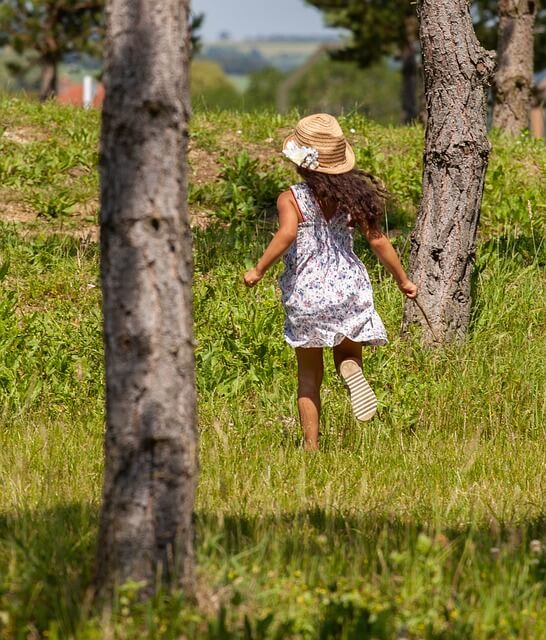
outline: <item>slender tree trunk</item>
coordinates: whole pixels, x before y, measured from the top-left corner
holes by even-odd
[[[41,103],[57,95],[58,85],[57,70],[58,66],[58,62],[54,57],[48,56],[44,56],[41,60],[40,93],[39,96]]]
[[[545,133],[544,110],[544,96],[546,92],[546,81],[543,81],[541,86],[533,87],[532,96],[530,118],[530,129],[533,136],[538,139],[544,139]]]
[[[97,567],[97,586],[100,593],[109,594],[114,586],[128,580],[145,581],[144,594],[152,592],[158,578],[173,580],[190,592],[195,584],[192,516],[197,469],[197,453],[192,326],[191,261],[191,239],[186,201],[186,157],[189,109],[187,77],[189,53],[188,0],[109,0],[107,6],[108,23],[101,156],[101,254],[106,372],[106,416],[104,497],[101,515]]]
[[[533,83],[534,27],[537,8],[537,0],[498,0],[499,23],[498,46],[498,67],[495,75],[494,88],[495,99],[493,113],[493,127],[500,129],[511,135],[516,135],[529,126],[529,119],[531,104],[531,91]]]
[[[418,48],[418,22],[415,16],[407,16],[404,21],[405,29],[405,37],[402,49],[401,59],[402,65],[402,123],[407,124],[411,123],[418,119],[419,114],[417,100],[418,64],[416,59]]]
[[[419,0],[421,50],[423,54],[427,116],[422,195],[419,215],[412,236],[409,274],[419,287],[419,299],[433,330],[413,301],[407,301],[404,316],[404,330],[413,322],[422,326],[426,343],[445,342],[461,337],[467,330],[471,309],[470,283],[481,200],[490,147],[486,133],[486,102],[488,82],[494,67],[494,53],[482,49],[475,35],[467,0]]]

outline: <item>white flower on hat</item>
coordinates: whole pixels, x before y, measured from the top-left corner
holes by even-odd
[[[319,165],[319,153],[317,149],[313,147],[301,146],[297,145],[294,140],[290,140],[286,145],[283,151],[284,155],[298,166],[313,170],[317,169]]]

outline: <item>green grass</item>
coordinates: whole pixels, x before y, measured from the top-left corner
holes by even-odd
[[[125,585],[110,613],[93,609],[91,588],[102,480],[103,383],[98,246],[72,234],[76,222],[68,211],[62,227],[54,220],[0,225],[0,536],[0,638],[199,638],[222,639],[297,638],[392,639],[545,638],[546,369],[545,250],[541,236],[545,150],[526,138],[515,144],[496,139],[476,266],[471,330],[465,342],[435,351],[422,350],[416,338],[398,339],[402,308],[400,293],[360,240],[356,248],[370,269],[377,306],[392,339],[386,347],[368,352],[364,367],[381,400],[377,418],[363,426],[352,419],[346,395],[328,356],[320,455],[304,454],[295,415],[295,363],[291,349],[282,340],[282,315],[276,283],[279,266],[254,290],[245,290],[240,281],[245,262],[257,258],[273,230],[251,206],[261,210],[286,169],[266,153],[266,138],[281,139],[288,119],[220,114],[196,119],[194,143],[226,155],[229,136],[241,135],[259,167],[234,159],[230,174],[212,179],[208,207],[226,201],[226,188],[238,188],[241,206],[230,213],[239,223],[194,231],[195,274],[194,293],[201,466],[196,511],[200,604],[186,603],[180,594],[162,592],[150,603],[138,603],[135,585]],[[383,177],[396,198],[390,217],[402,230],[410,226],[418,196],[420,129],[388,129],[351,119],[357,140],[369,141],[357,151]],[[4,103],[2,126],[51,130],[43,171],[56,181],[54,154],[67,120],[74,117],[96,141],[97,116],[49,106],[41,109],[26,102]],[[27,168],[11,175],[13,191],[43,188]],[[520,202],[507,218],[494,219],[493,203]],[[405,232],[394,240],[403,256],[408,249]],[[501,163],[510,181],[493,175]],[[0,140],[11,155],[19,150]]]

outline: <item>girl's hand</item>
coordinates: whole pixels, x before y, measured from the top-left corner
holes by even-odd
[[[246,286],[250,288],[254,287],[263,277],[263,273],[256,268],[252,268],[245,273],[243,277],[244,277],[244,281]]]
[[[400,291],[405,294],[407,298],[414,299],[417,297],[418,289],[416,285],[408,279],[407,279],[398,284]]]

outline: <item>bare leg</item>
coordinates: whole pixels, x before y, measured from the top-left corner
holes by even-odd
[[[323,348],[296,348],[296,354],[298,366],[298,409],[304,436],[304,445],[306,450],[317,450],[321,407],[320,398],[320,391],[323,375]]]
[[[354,342],[347,338],[345,338],[341,343],[333,348],[333,354],[336,370],[339,375],[339,368],[342,361],[350,359],[356,362],[361,369],[362,367],[362,344]]]
[[[355,418],[360,421],[365,421],[371,419],[375,413],[377,408],[377,399],[368,383],[362,374],[362,344],[354,342],[346,338],[341,344],[334,348],[334,360],[338,374],[343,378],[349,390],[352,408]]]

